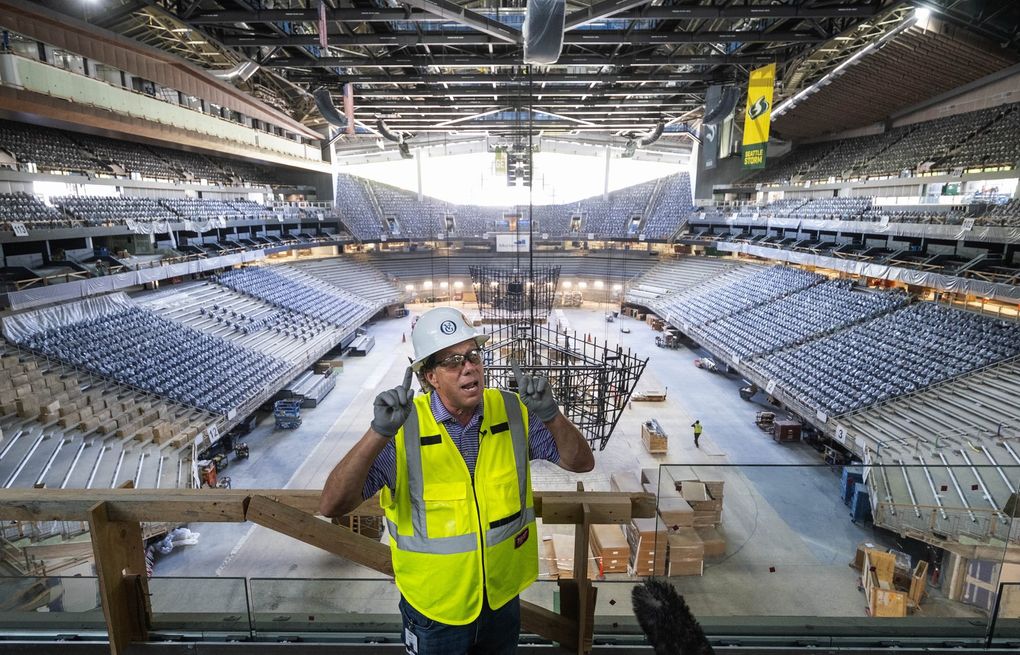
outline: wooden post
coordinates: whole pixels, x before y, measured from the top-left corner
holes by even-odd
[[[562,646],[581,655],[590,652],[592,647],[596,590],[588,577],[589,535],[593,514],[588,503],[581,503],[581,520],[575,525],[574,546],[574,561],[573,580],[560,580],[559,585],[561,596],[561,615],[571,620],[576,626],[576,634],[570,643],[561,642]],[[577,492],[584,492],[582,482],[577,482]]]
[[[105,502],[99,502],[88,511],[91,537],[104,615],[107,624],[111,653],[117,655],[125,653],[131,641],[146,640],[151,614],[149,603],[141,524],[136,522],[114,521],[109,518],[109,505]]]

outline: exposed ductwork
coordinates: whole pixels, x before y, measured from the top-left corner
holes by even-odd
[[[640,147],[646,146],[651,144],[658,140],[662,135],[664,131],[665,123],[660,121],[653,130],[648,134],[638,139],[637,145]]]
[[[653,130],[643,135],[639,133],[633,132],[626,133],[622,136],[628,137],[627,143],[621,156],[625,158],[633,157],[639,147],[643,147],[651,144],[660,139],[664,131],[665,123],[660,121]]]
[[[260,69],[260,65],[252,61],[246,61],[238,64],[232,68],[227,70],[209,71],[212,76],[218,79],[228,81],[238,79],[243,82],[249,79]]]
[[[414,136],[404,132],[394,132],[389,129],[382,118],[377,118],[377,128],[382,137],[398,144],[398,148],[402,158],[407,159],[413,158],[413,155],[410,153],[407,141]]]

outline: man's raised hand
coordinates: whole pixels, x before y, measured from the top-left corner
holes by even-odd
[[[399,386],[382,392],[377,395],[374,402],[374,417],[370,427],[382,437],[392,438],[403,425],[409,414],[412,406],[414,394],[411,388],[413,373],[409,366],[405,373],[403,383]]]
[[[540,376],[531,376],[523,373],[515,360],[511,364],[521,399],[530,414],[536,416],[545,423],[554,420],[559,413],[559,409],[547,379]]]

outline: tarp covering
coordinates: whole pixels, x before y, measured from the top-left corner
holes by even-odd
[[[96,298],[91,298],[71,303],[65,303],[52,307],[5,317],[3,321],[3,334],[10,341],[20,343],[35,333],[122,311],[135,305],[124,293],[115,293]]]
[[[126,227],[132,232],[138,234],[167,234],[172,233],[171,223],[167,220],[147,221],[137,221],[129,218],[125,220]]]
[[[262,259],[266,256],[265,250],[253,250],[222,256],[142,269],[48,286],[42,286],[8,293],[7,298],[11,308],[17,310],[66,300],[77,299],[141,285],[148,282],[204,272]]]
[[[527,4],[523,33],[524,39],[524,51],[523,60],[525,64],[548,65],[555,63],[559,57],[563,46],[566,8],[564,0],[530,0]]]
[[[704,226],[729,224],[756,227],[782,228],[841,233],[858,233],[881,234],[890,236],[915,237],[944,240],[993,241],[999,243],[1020,243],[1020,228],[999,226],[974,226],[969,228],[963,225],[946,225],[892,222],[884,223],[880,222],[801,218],[785,218],[750,215],[736,216],[730,214],[722,216],[696,212],[689,217],[688,222],[693,226]]]
[[[890,280],[957,293],[969,294],[985,298],[1020,303],[1020,287],[1006,284],[985,281],[874,263],[843,259],[810,253],[785,250],[746,243],[719,242],[714,246],[720,251],[741,253],[769,259],[826,268],[879,279]]]

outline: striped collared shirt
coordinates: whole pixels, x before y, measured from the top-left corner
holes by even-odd
[[[431,393],[430,407],[437,422],[442,423],[464,459],[473,479],[479,446],[479,429],[482,421],[483,403],[479,404],[467,425],[462,425],[450,412],[435,393]],[[396,458],[394,442],[392,438],[378,456],[370,468],[362,494],[364,499],[372,498],[384,485],[393,490],[396,486]],[[555,463],[559,463],[559,453],[552,434],[541,420],[529,420],[529,459],[534,460],[542,459]]]

